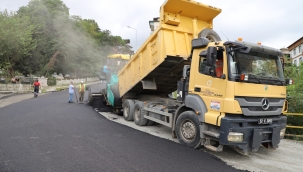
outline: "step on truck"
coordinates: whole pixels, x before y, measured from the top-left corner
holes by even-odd
[[[160,17],[150,21],[150,26],[154,31],[123,68],[116,75],[112,75],[111,81],[102,92],[108,104],[115,108],[117,112],[123,112],[124,120],[133,121],[140,126],[159,124],[171,128],[172,137],[177,138],[183,144],[195,148],[202,146],[213,151],[222,151],[224,146],[230,146],[239,152],[246,155],[250,152],[256,152],[261,145],[270,148],[276,149],[285,132],[287,118],[282,114],[287,111],[286,86],[289,82],[284,79],[283,68],[280,59],[283,55],[280,50],[261,45],[261,43],[249,43],[240,39],[236,41],[221,41],[220,37],[213,29],[213,19],[220,13],[221,9],[190,0],[166,0],[160,9]],[[175,92],[176,97],[172,96],[171,92]]]

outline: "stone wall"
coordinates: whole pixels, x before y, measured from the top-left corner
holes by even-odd
[[[94,82],[99,81],[99,78],[80,78],[76,79],[71,79],[57,80],[57,84],[58,86],[65,85],[69,85],[72,80],[74,84],[80,84],[81,80],[82,81],[85,83],[90,82]]]
[[[48,86],[47,83],[47,79],[49,78],[38,78],[39,81],[42,87],[44,86]]]
[[[3,92],[29,92],[33,91],[33,88],[31,84],[14,84],[8,83],[10,84],[0,84],[0,91]]]
[[[33,92],[33,88],[32,84],[21,84],[17,83],[17,84],[8,83],[6,84],[0,84],[0,92]],[[79,84],[82,80],[84,83],[93,82],[99,81],[99,78],[80,78],[78,79],[71,79],[61,80],[57,80],[57,86],[67,85],[70,84],[70,81],[73,81],[74,84]],[[41,89],[43,89],[43,87],[47,87],[47,78],[38,78],[39,81],[41,85]]]

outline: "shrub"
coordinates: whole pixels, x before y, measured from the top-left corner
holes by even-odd
[[[48,77],[48,78],[47,82],[48,86],[55,86],[56,84],[56,78],[54,77]]]

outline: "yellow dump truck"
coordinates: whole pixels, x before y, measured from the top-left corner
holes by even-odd
[[[284,79],[283,70],[280,60],[282,53],[278,50],[256,43],[249,43],[240,39],[236,41],[221,41],[220,37],[213,29],[213,19],[220,13],[221,9],[190,0],[166,0],[160,9],[160,16],[157,25],[154,31],[127,64],[118,72],[117,83],[114,99],[122,102],[121,111],[126,120],[133,120],[139,126],[151,125],[157,123],[171,128],[172,137],[177,137],[180,143],[195,148],[202,146],[214,151],[222,151],[224,146],[234,147],[237,151],[243,154],[257,151],[261,145],[270,148],[277,148],[280,141],[284,135],[287,120],[283,113],[287,112],[286,89],[288,81]],[[171,93],[177,91],[177,98],[169,97]],[[106,95],[108,99],[110,95]]]

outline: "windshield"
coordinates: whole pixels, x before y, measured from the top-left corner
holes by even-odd
[[[283,85],[284,81],[283,71],[279,56],[272,55],[251,51],[248,53],[242,53],[237,50],[234,51],[229,51],[228,55],[229,73],[229,78],[233,80],[238,81],[241,74],[246,74],[249,78],[247,82],[254,82],[264,84]]]
[[[116,73],[124,67],[124,65],[129,61],[127,60],[126,60],[118,58],[108,58],[107,60],[107,64],[111,73]]]

